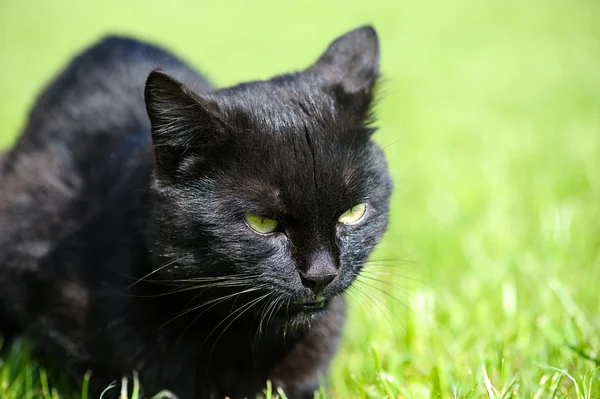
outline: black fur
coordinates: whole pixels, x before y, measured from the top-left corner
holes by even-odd
[[[168,388],[181,398],[242,397],[258,394],[269,378],[292,398],[311,397],[336,350],[344,317],[343,295],[386,229],[391,184],[382,152],[370,139],[371,103],[378,72],[378,39],[372,27],[361,27],[337,39],[315,64],[303,71],[213,91],[207,82],[174,56],[158,48],[129,39],[110,37],[78,56],[40,96],[16,145],[0,164],[0,327],[4,333],[27,335],[49,356],[64,363],[77,376],[91,368],[94,396],[110,382],[136,370],[147,395]],[[276,232],[260,236],[243,221],[247,211],[280,221]],[[346,209],[366,201],[366,216],[356,225],[342,225],[336,220]],[[317,301],[317,295],[326,299],[324,308],[312,310],[300,304]],[[306,281],[322,278],[317,288]]]

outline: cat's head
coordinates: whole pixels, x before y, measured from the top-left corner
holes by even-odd
[[[370,139],[373,132],[371,107],[379,66],[378,38],[372,27],[362,27],[346,34],[334,41],[315,63],[303,71],[205,93],[196,93],[162,71],[153,71],[147,80],[145,96],[148,113],[151,120],[155,169],[153,185],[157,236],[153,250],[160,261],[157,275],[165,279],[194,279],[199,284],[220,284],[238,287],[249,298],[264,298],[256,306],[275,301],[297,319],[309,320],[326,301],[343,292],[350,286],[385,231],[388,219],[388,205],[392,187],[382,150]]]

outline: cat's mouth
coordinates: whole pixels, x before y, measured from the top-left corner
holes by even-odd
[[[327,300],[322,297],[316,297],[315,301],[305,302],[293,302],[289,307],[289,311],[294,313],[305,312],[315,312],[324,309],[327,304]]]

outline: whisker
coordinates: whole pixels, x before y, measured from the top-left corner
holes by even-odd
[[[380,258],[376,259],[368,259],[362,263],[365,265],[378,265],[381,267],[397,267],[406,268],[409,266],[413,266],[416,264],[422,264],[421,262],[410,260],[403,259],[399,260],[400,259],[386,258]]]
[[[282,297],[281,303],[277,309],[278,312],[285,304],[286,308],[286,313],[290,314],[289,313],[289,307],[291,303],[291,298],[287,298]],[[285,340],[287,336],[288,323],[287,323],[285,324],[284,325],[284,329],[283,333],[284,343],[286,342]]]
[[[421,284],[425,284],[423,280],[407,274],[397,273],[389,271],[371,270],[369,269],[377,267],[370,265],[369,266],[365,266],[361,269],[360,273],[367,273],[373,275],[392,276],[400,279],[407,280]],[[387,269],[392,267],[384,267]]]
[[[407,274],[400,273],[394,272],[388,272],[375,270],[371,270],[365,267],[363,267],[360,273],[368,273],[373,275],[392,276],[399,278],[411,280],[415,279],[411,276]]]
[[[230,284],[224,285],[226,284],[221,283],[215,286],[215,288],[227,287],[242,286],[249,286],[253,284],[257,280],[254,278],[250,278],[241,282],[237,281]],[[184,308],[184,310],[187,310],[191,303],[193,303],[196,299],[197,298],[204,293],[210,288],[212,288],[213,287],[209,287],[204,289],[197,294],[188,302]],[[239,299],[239,294],[236,298],[236,301],[238,297]],[[206,286],[203,286],[199,288],[203,288]]]
[[[355,286],[355,287],[358,291],[363,292],[365,296],[375,304],[375,300],[379,302],[382,305],[386,307],[389,312],[397,318],[397,317],[394,312],[388,304],[376,295],[366,295],[361,288]],[[398,321],[400,321],[399,318]]]
[[[160,297],[180,293],[188,291],[196,290],[204,288],[206,289],[211,288],[225,288],[230,287],[245,286],[249,285],[255,280],[250,279],[246,281],[232,282],[223,282],[217,283],[187,286],[181,288],[155,294],[124,294],[130,297],[145,298],[149,298]]]
[[[352,286],[351,286],[344,292],[354,301],[361,301],[360,305],[364,307],[366,310],[366,306],[365,299],[353,291],[354,287]],[[338,296],[340,296],[339,293]]]
[[[140,279],[140,278],[139,276],[133,276],[125,273],[120,270],[114,268],[110,266],[107,266],[108,269],[124,278],[132,280],[135,280],[133,284],[131,285],[134,285],[138,283]],[[168,262],[176,261],[174,262],[181,260],[185,258],[185,256],[183,256],[176,259],[171,260]],[[167,265],[163,265],[160,267],[165,267],[169,265]],[[145,279],[142,277],[141,279]]]
[[[148,277],[160,271],[161,270],[174,264],[185,258],[186,257],[178,257],[180,258],[175,258],[168,261],[166,263],[142,277],[140,278],[130,285],[124,290],[122,291],[127,291],[140,282],[144,280]]]
[[[269,293],[257,298],[256,298],[241,306],[233,312],[226,316],[222,321],[218,323],[208,335],[205,339],[203,343],[200,348],[201,352],[208,340],[216,330],[220,326],[237,313],[241,311],[242,313],[246,311],[245,310],[250,308],[256,303],[270,295]],[[186,327],[186,331],[189,326]],[[191,322],[195,321],[195,319]],[[214,349],[214,344],[213,347]]]
[[[206,312],[213,307],[220,303],[229,298],[225,298],[212,305],[208,308],[204,310],[198,315],[193,318],[188,324],[184,330],[183,330],[179,336],[180,339],[196,320],[197,320]],[[231,314],[230,314],[221,321],[217,326],[221,324],[231,316]],[[238,296],[242,294],[243,293],[237,293]],[[201,348],[201,350],[204,345],[204,342]],[[235,295],[237,294],[232,294]]]
[[[255,332],[252,346],[253,350],[254,351],[257,346],[257,342],[260,337],[262,334],[262,323],[264,319],[266,310],[269,308],[272,303],[272,301],[267,301],[261,305],[257,314],[253,319],[252,324],[255,321],[257,316],[260,317],[259,324],[258,322],[258,327]]]
[[[346,293],[355,295],[351,298],[356,299],[361,301],[361,305],[365,307],[365,309],[367,309],[369,305],[368,306],[367,300],[372,302],[368,303],[372,303],[373,299],[372,299],[356,286],[350,286],[346,292]]]
[[[273,318],[275,315],[279,310],[285,301],[285,297],[281,296],[275,301],[275,303],[270,312],[267,319],[266,328],[269,328],[270,325],[273,320]]]
[[[363,275],[358,275],[357,279],[361,278],[365,278],[379,283],[392,288],[406,295],[411,299],[413,299],[411,295],[410,296],[410,291],[403,287],[401,287],[387,281],[382,280],[371,276]]]
[[[419,263],[420,261],[407,257],[409,256],[399,257],[394,257],[387,256],[383,257],[370,257],[367,261],[367,262],[378,261],[389,261],[398,262],[415,263]]]
[[[375,289],[381,292],[385,295],[395,300],[401,304],[406,307],[408,307],[407,304],[398,298],[379,287],[376,286],[360,280],[360,275],[359,278],[355,279],[355,282],[363,284],[368,287]]]
[[[247,311],[253,307],[254,305],[274,294],[271,292],[264,295],[253,302],[250,306],[246,307],[246,309],[238,313],[239,314],[228,323],[222,331],[217,338],[214,343],[208,358],[212,357],[212,353],[216,346],[219,340],[229,327]]]
[[[183,279],[176,279],[146,280],[150,282],[161,283],[185,283],[206,282],[219,281],[223,280],[228,281],[232,281],[245,280],[259,277],[259,274],[253,275],[245,275],[233,274],[235,275],[215,276],[199,277],[195,277]]]
[[[255,275],[257,276],[251,281],[254,282],[258,280],[258,279],[264,275],[264,273],[263,273],[259,275]],[[232,305],[232,309],[235,305],[235,304],[237,301],[239,297],[240,296],[236,297]]]
[[[259,290],[265,286],[261,285],[256,287],[252,287],[242,291],[226,295],[222,297],[212,299],[208,301],[202,303],[186,310],[182,312],[168,321],[162,325],[156,330],[158,330],[164,327],[168,324],[181,317],[189,313],[199,309],[212,303],[212,305],[197,316],[193,321],[203,314],[203,313],[222,302],[234,296],[243,294]]]
[[[268,317],[269,313],[279,299],[279,297],[276,297],[275,300],[268,302],[268,304],[264,312],[264,317],[261,317],[260,323],[259,324],[259,328],[260,334],[262,334],[263,322],[268,319]],[[265,325],[265,329],[268,328],[268,325]]]
[[[384,317],[386,320],[397,342],[399,337],[397,336],[396,331],[391,321],[388,317],[386,312],[381,308],[375,300],[376,300],[380,303],[387,308],[387,309],[402,326],[406,331],[406,326],[404,322],[400,319],[386,303],[376,296],[368,296],[364,291],[356,286],[352,287],[362,294],[365,298],[370,300]]]

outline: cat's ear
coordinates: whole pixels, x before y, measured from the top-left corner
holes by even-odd
[[[147,111],[151,124],[152,138],[155,166],[158,172],[165,175],[170,175],[175,172],[184,154],[192,148],[202,148],[218,140],[222,135],[224,125],[220,118],[217,104],[212,100],[199,96],[191,91],[183,84],[161,70],[152,71],[146,81],[144,96]]]
[[[356,96],[356,101],[370,101],[372,92],[377,81],[379,69],[379,42],[376,31],[370,26],[363,26],[347,33],[336,39],[312,66],[308,68],[307,72],[318,74],[325,84],[348,96]]]

